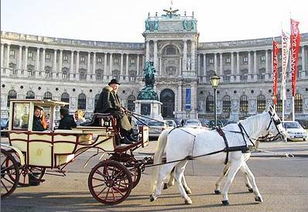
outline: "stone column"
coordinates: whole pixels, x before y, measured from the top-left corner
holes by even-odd
[[[35,74],[35,78],[39,78],[40,66],[40,48],[37,48],[36,57],[36,61]]]
[[[110,67],[108,77],[111,76],[112,79],[113,72],[112,74],[113,64],[113,53],[110,53],[110,65],[109,69]]]
[[[232,78],[235,73],[234,70],[234,52],[231,52],[231,76]]]
[[[86,77],[87,81],[91,81],[91,59],[90,61],[91,57],[91,52],[88,52],[87,61],[87,76]]]
[[[80,53],[81,52],[77,51],[76,58],[76,68],[75,73],[76,71],[76,80],[77,80],[81,79],[79,77],[79,59]]]
[[[254,73],[253,77],[255,80],[255,76],[257,73],[257,51],[254,51],[254,64],[253,75]]]
[[[104,79],[107,78],[108,73],[107,66],[107,54],[105,51],[104,56],[104,76],[103,77]]]
[[[248,53],[248,80],[251,80],[252,78],[251,62],[251,54],[249,50]]]
[[[158,57],[157,53],[158,55],[157,48],[157,40],[154,40],[154,67],[156,71],[157,69],[158,65],[157,67],[158,63],[157,65],[158,61],[157,55]]]
[[[269,78],[270,73],[269,72],[269,68],[268,65],[269,65],[268,61],[269,63],[268,58],[268,51],[266,48],[265,53],[265,80],[268,80]]]
[[[180,83],[178,86],[178,102],[177,107],[178,105],[178,111],[177,109],[178,112],[182,111],[182,86]]]
[[[137,62],[137,69],[136,67],[137,73],[137,77],[140,73],[139,72],[140,65],[139,62],[140,64],[139,59],[139,54],[137,54],[137,59],[136,64]]]
[[[76,77],[74,69],[74,52],[72,49],[71,53],[70,64],[70,75],[69,73],[70,77],[70,81],[71,80],[75,79],[74,74]]]
[[[62,69],[63,59],[63,50],[60,50],[59,61],[59,66],[58,70],[59,74],[59,78],[62,79],[63,77]]]
[[[207,72],[206,68],[207,64],[206,57],[206,53],[204,53],[203,56],[203,76],[206,76],[206,72]]]
[[[92,81],[95,81],[96,79],[96,52],[93,52],[93,59],[92,64],[93,62],[92,69]]]
[[[10,58],[10,44],[7,44],[7,51],[6,64],[6,68],[9,68]]]
[[[302,69],[301,76],[303,79],[305,77],[305,73],[306,69],[305,64],[305,46],[301,46],[301,54],[302,62],[301,60],[302,65]]]
[[[151,41],[146,41],[146,58],[145,58],[147,63],[148,60],[149,62],[150,56],[150,49],[149,42]]]
[[[41,68],[42,72],[42,77],[45,78],[45,57],[46,49],[44,48],[43,47],[42,56]]]
[[[4,67],[3,66],[4,62],[3,64],[4,59],[3,61],[4,49],[4,44],[1,43],[1,57],[0,55],[1,59],[0,57],[1,61],[1,69],[2,71]]]
[[[26,77],[30,76],[28,74],[28,66],[27,68],[28,62],[28,48],[26,45],[25,50],[24,65],[24,69],[23,67],[24,71],[24,76]]]
[[[19,51],[18,66],[18,72],[21,73],[22,65],[22,52],[23,54],[22,46],[19,46]]]
[[[123,81],[125,77],[123,66],[123,53],[121,53],[120,62],[120,75],[122,78]]]
[[[129,71],[128,73],[129,65],[129,55],[127,52],[126,57],[126,63],[125,74],[125,78],[127,82],[129,79]]]
[[[217,70],[217,53],[214,53],[214,70],[216,74],[218,73]]]
[[[183,71],[186,72],[187,70],[187,40],[183,40],[184,44],[183,49]]]
[[[195,43],[192,39],[191,44],[191,70],[195,75],[196,71],[196,59],[195,55],[196,57],[195,50]]]
[[[237,67],[235,75],[237,75],[233,78],[235,78],[235,81],[239,81],[240,69],[240,56],[238,51],[237,54]]]
[[[222,53],[218,53],[220,54],[220,70],[219,75],[222,76],[223,76],[223,54]]]
[[[57,51],[55,48],[54,52],[53,67],[53,75],[52,73],[54,80],[56,78],[57,70]]]

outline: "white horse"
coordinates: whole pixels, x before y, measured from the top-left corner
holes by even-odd
[[[163,181],[171,172],[174,167],[174,176],[181,195],[185,200],[185,204],[193,204],[190,198],[187,194],[182,184],[184,172],[188,157],[193,157],[198,160],[203,161],[212,160],[220,162],[224,162],[226,158],[226,145],[222,136],[220,136],[216,130],[202,132],[194,136],[192,130],[179,128],[171,131],[170,133],[165,131],[162,133],[169,133],[168,137],[164,140],[159,140],[158,147],[154,157],[154,164],[158,164],[162,162],[163,153],[165,152],[166,156],[166,164],[157,167],[153,170],[152,179],[152,193],[149,200],[154,201],[161,193]],[[270,111],[247,118],[238,124],[231,124],[222,128],[229,143],[238,143],[245,142],[249,146],[255,145],[258,138],[265,135],[269,134],[286,136],[286,133],[281,123],[279,118],[271,106]],[[222,202],[225,206],[229,204],[228,196],[228,192],[232,182],[236,174],[240,168],[246,173],[252,186],[256,201],[262,202],[263,200],[255,182],[255,178],[245,162],[245,154],[241,150],[236,151],[232,151],[228,153],[229,169],[226,182],[221,193],[223,197]]]

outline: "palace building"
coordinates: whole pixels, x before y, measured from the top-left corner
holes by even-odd
[[[125,106],[132,110],[139,91],[144,86],[143,77],[143,68],[146,61],[152,61],[156,70],[156,89],[159,99],[163,103],[161,112],[164,118],[190,118],[213,119],[214,106],[213,89],[210,83],[210,78],[215,72],[221,79],[218,89],[217,104],[218,118],[237,120],[258,113],[263,112],[272,101],[272,38],[267,38],[235,41],[199,42],[199,33],[197,29],[197,20],[194,15],[178,14],[176,10],[169,9],[165,14],[150,16],[145,20],[144,43],[113,42],[78,40],[48,37],[39,35],[31,35],[1,31],[1,117],[8,116],[9,100],[14,98],[23,99],[51,99],[69,102],[69,108],[71,112],[80,109],[85,110],[88,118],[93,112],[95,104],[103,87],[113,78],[117,78],[121,83],[119,94]],[[301,38],[301,46],[299,56],[298,70],[297,93],[295,97],[295,118],[308,118],[308,33],[302,33]],[[286,117],[290,116],[292,107],[291,92],[291,76],[288,72],[287,95],[285,106]],[[277,106],[277,111],[281,113],[282,104],[280,99]],[[279,64],[279,81],[281,78],[281,54]],[[275,39],[280,42],[280,36]]]

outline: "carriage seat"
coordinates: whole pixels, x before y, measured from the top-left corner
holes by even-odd
[[[117,126],[116,120],[118,120],[110,113],[94,113],[94,114],[90,122],[86,122],[80,125],[85,126],[98,126],[111,127],[113,128]]]

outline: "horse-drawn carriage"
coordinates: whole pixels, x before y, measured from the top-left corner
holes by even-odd
[[[55,169],[64,175],[64,168],[77,157],[89,149],[97,149],[98,153],[108,153],[108,158],[98,162],[92,169],[88,178],[88,185],[90,192],[95,199],[105,204],[117,204],[125,200],[129,195],[131,191],[139,182],[146,160],[137,160],[134,156],[133,151],[148,144],[148,128],[145,126],[139,126],[139,134],[138,141],[132,144],[124,146],[117,145],[119,136],[119,128],[116,123],[116,119],[109,114],[95,114],[96,122],[100,126],[79,126],[71,130],[59,130],[55,129],[55,119],[60,107],[68,104],[63,102],[48,100],[12,100],[10,103],[10,114],[8,132],[8,136],[9,144],[1,144],[1,198],[6,197],[13,193],[18,185],[25,186],[30,185],[34,182],[42,182],[46,169]],[[45,131],[32,131],[35,106],[42,107],[47,115],[49,113],[49,128]]]

